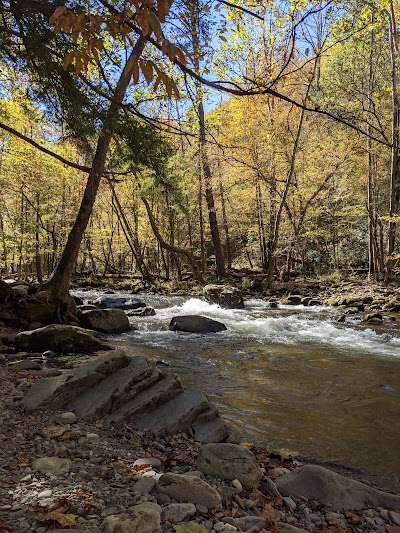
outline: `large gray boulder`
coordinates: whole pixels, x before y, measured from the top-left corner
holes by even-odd
[[[50,325],[30,331],[23,331],[17,335],[14,342],[14,346],[17,351],[38,352],[42,352],[50,350],[59,353],[79,353],[90,354],[103,350],[108,347],[94,337],[90,331],[74,326],[57,324],[55,325]]]
[[[159,493],[167,494],[171,498],[177,501],[203,505],[209,509],[220,507],[221,503],[221,498],[218,492],[209,484],[198,477],[181,474],[166,473],[161,476],[157,483],[156,488]]]
[[[131,329],[128,317],[126,315],[123,310],[116,308],[107,309],[83,310],[80,319],[80,323],[82,327],[93,330],[105,333],[119,333],[127,331]]]
[[[275,483],[280,493],[284,496],[289,496],[313,498],[326,505],[331,505],[334,510],[364,509],[368,507],[366,502],[370,502],[373,506],[391,509],[396,509],[400,508],[400,496],[387,493],[378,490],[351,479],[345,477],[327,469],[317,465],[305,465],[290,472],[278,478]]]
[[[206,300],[210,303],[216,303],[221,307],[227,309],[243,309],[244,305],[242,293],[239,289],[235,287],[231,287],[223,285],[210,284],[203,287],[203,295]]]
[[[197,462],[197,469],[205,474],[211,474],[226,479],[231,480],[238,479],[245,488],[250,489],[258,486],[262,477],[262,471],[254,455],[247,449],[235,444],[225,443],[210,443],[202,446],[199,452]]]
[[[172,331],[179,331],[193,333],[214,333],[226,330],[226,326],[222,323],[200,315],[188,315],[182,316],[173,317],[168,328]]]
[[[171,434],[193,428],[198,441],[204,439],[215,441],[227,437],[228,431],[224,421],[218,416],[218,412],[201,392],[196,390],[184,390],[177,375],[160,371],[153,362],[149,362],[144,356],[129,356],[122,350],[114,350],[94,359],[76,369],[67,371],[58,376],[37,381],[30,388],[21,403],[28,412],[37,409],[66,409],[72,417],[91,419],[103,418],[109,424],[128,424],[139,429],[147,429],[155,435]]]

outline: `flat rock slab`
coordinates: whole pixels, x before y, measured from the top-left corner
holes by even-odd
[[[102,380],[72,400],[66,407],[72,411],[80,418],[101,418],[105,416],[129,399],[134,387],[133,395],[138,392],[138,388],[133,386],[139,382],[143,388],[158,380],[160,372],[156,370],[154,366],[150,365],[145,357],[141,356],[136,356],[129,359],[128,364],[124,365],[117,369],[104,380]]]
[[[55,325],[50,325],[30,331],[23,331],[17,335],[14,342],[14,346],[17,351],[38,352],[42,352],[49,350],[62,354],[71,353],[78,353],[91,354],[108,348],[97,339],[93,335],[90,331],[74,326],[57,324]]]
[[[203,505],[209,509],[215,508],[221,506],[221,498],[219,494],[211,485],[197,477],[180,474],[166,473],[161,476],[156,485],[157,491],[160,493],[166,494],[173,499],[182,502],[189,502],[195,504],[199,504]]]
[[[206,397],[198,390],[187,389],[177,396],[165,403],[161,404],[151,411],[133,420],[136,428],[141,429],[147,428],[157,436],[163,434],[173,434],[178,431],[184,431],[190,427],[196,419],[198,415],[209,408],[209,403]]]
[[[179,331],[193,333],[214,333],[226,330],[226,326],[222,323],[200,315],[188,315],[182,316],[173,317],[168,328],[172,331]]]
[[[247,449],[235,444],[225,443],[204,444],[199,451],[197,462],[197,469],[206,474],[211,474],[230,480],[238,479],[245,488],[250,489],[258,486],[262,477],[262,472],[254,455]]]
[[[80,323],[82,327],[100,332],[113,334],[125,332],[131,329],[128,317],[127,316],[122,309],[114,308],[108,309],[83,310],[80,319]]]
[[[73,371],[66,372],[59,376],[54,378],[45,378],[34,383],[22,400],[22,404],[27,411],[44,408],[57,409],[61,409],[81,394],[95,385],[120,368],[125,367],[129,364],[129,357],[122,351],[117,350],[105,356],[96,359],[84,365]]]
[[[183,392],[183,387],[178,377],[173,374],[166,374],[164,377],[152,385],[148,388],[137,394],[130,400],[123,404],[116,410],[106,417],[107,423],[115,423],[129,421],[135,426],[135,418],[138,418],[156,406],[173,398]],[[161,377],[165,375],[160,372]]]
[[[329,504],[334,509],[339,511],[344,510],[358,510],[368,508],[366,502],[370,502],[374,506],[392,509],[396,509],[400,508],[400,496],[387,493],[378,490],[351,479],[345,477],[320,466],[314,465],[306,465],[296,469],[291,472],[280,477],[275,481],[276,487],[283,496],[289,496],[313,498],[326,505]]]

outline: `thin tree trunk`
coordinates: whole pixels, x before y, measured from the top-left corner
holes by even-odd
[[[120,76],[103,126],[103,130],[98,140],[96,150],[92,162],[81,204],[74,224],[68,236],[67,242],[54,272],[51,278],[44,288],[50,288],[54,293],[61,294],[68,293],[70,282],[76,263],[84,232],[88,224],[93,208],[99,186],[104,173],[107,155],[112,135],[113,125],[131,79],[131,74],[129,70],[124,69]],[[129,59],[140,56],[144,48],[146,40],[140,36],[130,55]]]
[[[387,281],[392,279],[393,271],[396,233],[396,222],[395,218],[398,213],[399,201],[400,168],[399,147],[399,116],[400,110],[397,80],[398,56],[399,53],[397,39],[397,29],[393,3],[391,0],[389,10],[389,36],[391,59],[391,79],[392,101],[392,133],[391,164],[391,176],[390,199],[389,217],[388,240],[387,257],[385,277]]]
[[[175,246],[166,242],[163,238],[156,223],[155,219],[152,213],[151,208],[146,198],[142,197],[142,200],[145,206],[153,232],[161,248],[174,253],[184,255],[186,256],[188,260],[192,270],[194,278],[199,281],[202,281],[202,276],[198,269],[196,261],[193,255],[189,250]]]

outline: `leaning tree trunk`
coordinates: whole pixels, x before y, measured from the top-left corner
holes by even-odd
[[[99,137],[81,204],[74,224],[68,236],[67,242],[52,277],[43,287],[43,291],[50,291],[53,298],[60,300],[67,305],[65,320],[71,318],[68,314],[68,307],[72,306],[72,313],[75,309],[68,295],[70,281],[74,271],[84,233],[86,229],[92,212],[100,182],[105,170],[106,159],[113,131],[113,126],[131,79],[131,73],[126,67],[121,74],[114,92],[103,127],[103,131]],[[129,59],[140,56],[145,46],[146,38],[140,37],[132,51]]]

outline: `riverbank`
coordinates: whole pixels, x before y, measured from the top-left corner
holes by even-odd
[[[323,503],[314,498],[300,495],[286,496],[278,492],[279,480],[294,470],[301,471],[301,461],[286,450],[276,451],[245,445],[244,449],[253,457],[247,470],[247,478],[230,480],[216,475],[217,466],[213,474],[201,472],[198,458],[201,447],[188,432],[154,439],[151,435],[125,427],[106,426],[101,419],[91,423],[77,420],[71,415],[43,411],[26,414],[21,408],[19,402],[24,393],[37,378],[35,372],[4,368],[0,372],[1,434],[2,444],[0,448],[2,485],[0,489],[0,524],[3,531],[44,533],[62,527],[93,533],[112,532],[119,522],[130,519],[129,532],[213,532],[230,531],[300,533],[307,531],[395,532],[400,523],[400,514],[375,503],[360,510],[351,509],[356,491],[343,492],[330,481],[320,495],[322,500],[332,498],[332,503]],[[192,493],[186,488],[180,494],[171,490],[165,480],[160,485],[160,473],[198,475],[204,484],[195,481],[197,489]],[[37,460],[46,457],[58,457],[65,467],[59,470],[52,463],[41,469]],[[231,461],[231,470],[241,477],[240,460]],[[180,478],[191,485],[190,476]],[[340,493],[342,498],[339,502],[334,499]],[[325,479],[329,482],[329,473],[324,472]],[[249,483],[249,472],[253,477]]]

